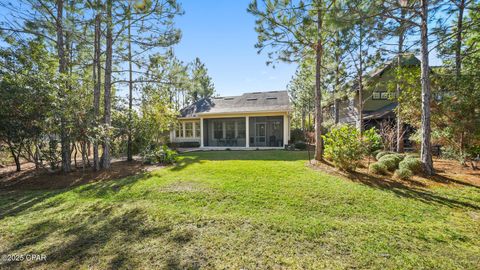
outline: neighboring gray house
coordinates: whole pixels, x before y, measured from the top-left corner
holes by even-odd
[[[213,97],[200,100],[182,109],[178,118],[178,125],[170,132],[170,140],[174,143],[198,143],[201,148],[282,148],[287,145],[290,138],[290,115],[291,109],[287,91],[270,91],[268,92],[260,92],[246,93],[240,96],[218,97]]]
[[[394,110],[397,105],[395,98],[395,94],[387,91],[386,86],[387,82],[394,79],[395,75],[393,72],[397,62],[396,58],[386,63],[380,68],[373,71],[365,78],[365,84],[363,94],[363,120],[365,128],[367,128],[378,125],[379,122],[386,121],[394,121],[396,118]],[[358,89],[353,96],[343,98],[339,103],[339,123],[345,123],[356,125],[358,120]],[[402,57],[402,66],[420,66],[420,61],[412,54],[404,54]],[[333,118],[333,104],[327,104],[325,113],[327,118]]]

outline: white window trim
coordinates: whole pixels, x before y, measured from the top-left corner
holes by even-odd
[[[200,137],[196,136],[196,125],[194,124],[198,123],[201,125],[202,124],[198,121],[183,121],[176,127],[175,132],[175,138],[181,138],[186,139],[186,138],[190,139],[195,138],[197,139],[201,137],[202,134],[200,134]],[[192,132],[193,132],[191,137],[187,137],[186,134],[186,123],[191,123],[192,125]],[[179,133],[180,136],[176,136],[176,130],[179,126],[181,129]],[[201,130],[201,126],[200,125],[200,130]]]

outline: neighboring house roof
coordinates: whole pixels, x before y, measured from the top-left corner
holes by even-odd
[[[395,57],[386,62],[382,67],[377,69],[373,71],[369,74],[369,77],[372,78],[379,76],[382,76],[384,72],[392,68],[397,66],[398,60],[396,56]],[[402,54],[400,58],[402,67],[403,66],[420,66],[421,62],[414,54],[410,53],[404,53],[406,54]]]
[[[235,113],[258,112],[277,112],[291,111],[290,106],[289,97],[287,91],[270,91],[266,92],[258,92],[246,93],[240,96],[217,97],[205,98],[191,104],[180,111],[180,116],[186,118],[197,117],[204,114],[220,114]]]
[[[390,114],[391,114],[392,118],[395,114],[394,113],[394,109],[396,108],[397,104],[396,102],[392,102],[392,103],[385,105],[387,106],[382,107],[377,110],[373,111],[364,111],[363,115],[363,119],[366,120],[375,119],[384,118]]]

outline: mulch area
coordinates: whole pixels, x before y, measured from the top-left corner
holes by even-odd
[[[0,190],[45,190],[62,189],[94,182],[116,179],[119,179],[149,171],[159,166],[144,165],[139,161],[134,161],[130,162],[124,161],[115,161],[111,163],[111,168],[107,170],[93,171],[92,168],[86,168],[84,172],[81,168],[75,168],[71,173],[65,174],[58,172],[50,172],[44,169],[36,170],[32,164],[22,164],[22,172],[15,172],[13,168],[2,168],[0,171]]]
[[[437,186],[470,186],[480,188],[480,170],[474,170],[470,167],[463,166],[457,161],[434,158],[435,175],[428,177],[421,175],[414,175],[411,179],[405,180],[396,179],[391,172],[387,175],[377,175],[373,174],[368,171],[368,165],[376,161],[372,160],[363,160],[358,168],[353,172],[348,172],[339,170],[333,166],[333,164],[328,161],[320,162],[313,161],[308,165],[315,169],[321,170],[330,174],[344,177],[356,182],[360,182],[368,185],[384,187],[408,187],[425,188]]]

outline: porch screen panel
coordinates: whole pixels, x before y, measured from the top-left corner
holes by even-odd
[[[245,118],[217,118],[215,119],[204,119],[204,146],[217,147],[246,147],[246,125]]]
[[[283,147],[283,131],[284,125],[282,116],[273,116],[271,117],[250,117],[249,128],[249,141],[251,147]]]

